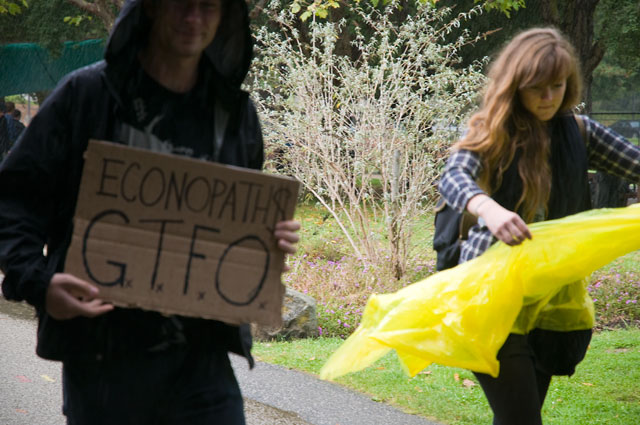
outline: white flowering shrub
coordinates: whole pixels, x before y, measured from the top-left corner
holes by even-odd
[[[261,117],[271,168],[300,180],[304,188],[316,198],[337,221],[357,256],[375,262],[391,262],[396,278],[402,276],[406,268],[412,220],[433,202],[436,182],[452,141],[456,139],[461,124],[470,110],[483,79],[479,62],[467,68],[460,67],[457,53],[460,46],[473,41],[467,33],[453,42],[445,42],[445,36],[472,16],[482,12],[478,6],[468,13],[452,17],[450,10],[443,8],[436,10],[428,3],[416,3],[417,12],[395,25],[393,17],[399,5],[395,0],[383,8],[376,9],[368,2],[349,2],[343,6],[357,14],[359,25],[349,25],[357,59],[336,54],[336,43],[346,30],[347,22],[311,22],[303,35],[296,29],[296,17],[276,0],[268,6],[278,30],[265,26],[256,30],[257,52],[249,82]],[[383,221],[386,228],[382,237],[374,224]]]

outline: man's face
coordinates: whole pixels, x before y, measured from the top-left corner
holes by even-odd
[[[219,26],[222,14],[222,0],[159,0],[151,4],[150,11],[153,22],[150,36],[151,42],[163,52],[180,58],[199,57],[207,46],[213,41]]]

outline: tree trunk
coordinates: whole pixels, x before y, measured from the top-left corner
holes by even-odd
[[[566,1],[552,0],[542,0],[539,5],[545,23],[556,27],[566,34],[574,46],[581,62],[584,85],[583,99],[585,103],[585,112],[590,114],[592,105],[591,92],[592,76],[594,70],[603,58],[605,51],[603,44],[598,40],[594,40],[594,16],[599,0],[570,0]]]

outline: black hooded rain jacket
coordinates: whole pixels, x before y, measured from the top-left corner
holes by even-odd
[[[35,307],[39,321],[37,352],[41,357],[53,360],[102,358],[106,356],[128,355],[145,350],[161,341],[166,331],[168,318],[155,312],[120,308],[94,319],[80,317],[60,322],[47,315],[44,306],[47,287],[54,273],[62,272],[73,229],[73,219],[83,166],[83,154],[90,138],[125,143],[120,134],[124,123],[133,112],[124,100],[131,89],[131,75],[138,70],[137,54],[147,41],[150,25],[139,0],[131,0],[123,7],[107,44],[104,60],[69,74],[45,101],[17,144],[0,167],[0,267],[5,274],[2,291],[7,300],[25,300]],[[244,0],[229,0],[215,39],[205,52],[200,69],[208,89],[199,94],[203,106],[215,112],[210,123],[193,123],[214,126],[214,161],[259,170],[263,162],[262,136],[255,108],[240,86],[248,71],[252,55],[252,44],[246,7]],[[207,337],[246,357],[251,365],[251,338],[248,326],[232,326],[209,320],[183,318],[193,334]]]

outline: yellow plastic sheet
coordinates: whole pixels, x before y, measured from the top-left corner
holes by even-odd
[[[514,248],[498,242],[481,256],[451,269],[440,272],[391,294],[373,295],[369,299],[360,325],[329,359],[320,372],[321,379],[332,379],[367,367],[391,350],[395,350],[406,372],[412,377],[433,362],[448,366],[458,367],[497,376],[500,369],[496,354],[510,332],[525,333],[535,327],[553,330],[569,330],[588,329],[593,325],[593,305],[586,291],[587,275],[622,255],[640,249],[640,203],[624,208],[594,210],[559,219],[529,225],[533,238]]]

